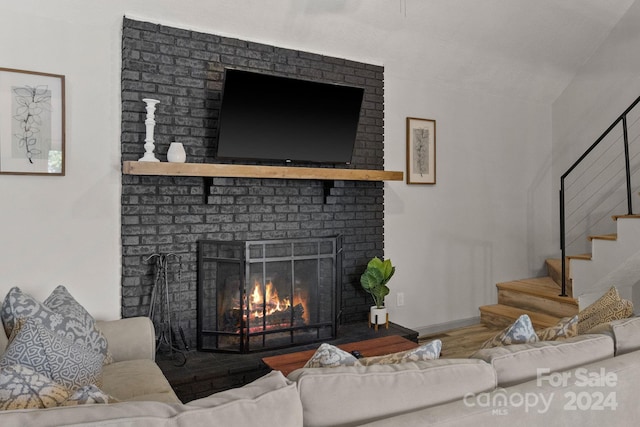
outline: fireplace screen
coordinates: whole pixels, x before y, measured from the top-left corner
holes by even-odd
[[[198,346],[200,350],[209,351],[243,352],[280,348],[334,338],[336,333],[336,308],[338,303],[340,248],[338,238],[225,242],[221,241],[199,241],[198,302]]]

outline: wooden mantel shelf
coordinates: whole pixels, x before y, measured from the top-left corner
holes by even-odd
[[[159,175],[205,177],[269,178],[288,179],[348,180],[367,181],[403,181],[403,171],[324,168],[265,166],[218,164],[151,162],[125,161],[123,165],[123,173],[129,175]]]

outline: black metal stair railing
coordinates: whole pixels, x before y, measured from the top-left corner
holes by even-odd
[[[588,234],[605,234],[614,223],[608,219],[613,215],[619,213],[626,208],[626,214],[633,215],[632,192],[640,186],[640,164],[640,108],[634,109],[640,102],[639,96],[580,157],[561,177],[560,196],[560,235],[562,275],[562,286],[560,296],[567,296],[567,257],[570,250],[574,256],[588,243],[586,238]]]

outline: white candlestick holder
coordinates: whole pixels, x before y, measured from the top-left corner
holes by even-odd
[[[156,122],[154,121],[156,105],[161,101],[153,99],[146,98],[142,101],[146,103],[146,110],[147,114],[145,122],[146,130],[146,135],[144,147],[145,151],[144,156],[138,160],[140,161],[151,162],[159,162],[160,160],[155,157],[154,151],[155,147],[154,142],[154,129]]]

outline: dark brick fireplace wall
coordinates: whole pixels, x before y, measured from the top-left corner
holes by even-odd
[[[122,175],[122,316],[129,317],[148,314],[151,292],[155,277],[154,264],[146,259],[153,253],[174,253],[180,256],[182,267],[181,281],[176,274],[178,263],[170,264],[170,299],[174,325],[182,327],[192,349],[196,341],[197,242],[202,239],[223,240],[252,240],[343,235],[343,262],[340,316],[340,324],[365,320],[371,300],[360,288],[359,277],[371,257],[383,255],[384,217],[383,182],[375,182],[181,177]],[[138,160],[144,152],[145,126],[144,98],[158,99],[155,133],[156,156],[164,162],[170,141],[182,142],[187,153],[187,161],[194,163],[215,163],[216,137],[224,67],[231,67],[326,82],[342,83],[365,87],[365,96],[351,169],[383,169],[383,67],[315,54],[128,19],[124,17],[122,49],[122,160]]]

